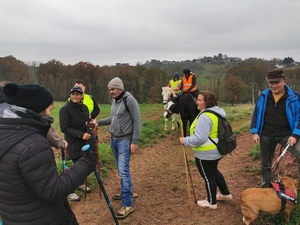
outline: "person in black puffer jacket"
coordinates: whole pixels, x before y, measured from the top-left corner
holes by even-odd
[[[91,129],[86,126],[92,121],[89,115],[88,107],[82,102],[83,91],[79,86],[73,86],[70,91],[70,99],[66,103],[60,110],[59,113],[60,127],[65,136],[65,140],[68,142],[67,151],[67,160],[71,160],[75,163],[83,156],[83,152],[81,150],[82,146],[86,145],[89,141],[94,146],[96,145],[95,140],[95,136]],[[69,201],[80,201],[80,197],[75,193],[73,193],[68,196]],[[86,193],[90,193],[91,189],[87,186],[85,184],[81,184],[77,189],[82,191],[86,190]]]
[[[3,91],[5,102],[13,105],[6,108],[0,120],[0,214],[4,225],[16,225],[20,224],[25,225],[41,225],[46,224],[57,225],[78,224],[75,216],[71,209],[67,200],[67,196],[75,190],[94,169],[96,165],[96,156],[95,152],[90,150],[73,165],[71,169],[59,176],[58,173],[52,148],[46,138],[50,125],[53,121],[52,116],[42,114],[53,102],[52,95],[42,86],[35,84],[30,84],[20,85],[9,83],[4,86]]]

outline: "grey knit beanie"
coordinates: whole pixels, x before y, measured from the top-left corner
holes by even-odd
[[[113,88],[118,89],[124,91],[124,87],[123,83],[121,79],[117,77],[113,78],[108,84],[108,88]]]

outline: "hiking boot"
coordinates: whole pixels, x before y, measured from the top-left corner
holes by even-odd
[[[119,193],[117,194],[115,194],[112,198],[115,200],[121,200],[121,194]],[[133,192],[132,197],[135,198],[139,197],[138,193],[134,193]]]
[[[80,197],[76,194],[74,193],[72,193],[68,195],[68,200],[76,202],[80,201]]]
[[[123,207],[115,214],[116,218],[120,219],[124,219],[125,218],[130,214],[133,212],[134,212],[134,208],[133,206],[129,206],[127,207]]]
[[[217,204],[211,205],[213,204],[211,204],[206,200],[198,200],[197,203],[198,206],[205,208],[213,209],[217,209]]]
[[[221,201],[232,200],[233,196],[231,194],[227,195],[224,195],[219,192],[218,192],[216,196],[216,200],[219,201]]]
[[[77,189],[77,190],[84,191],[85,191],[85,184],[80,185]],[[90,193],[91,191],[91,190],[87,185],[86,187],[86,193]]]

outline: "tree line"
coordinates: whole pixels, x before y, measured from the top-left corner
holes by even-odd
[[[33,62],[28,65],[12,56],[0,57],[0,81],[11,81],[19,84],[30,83],[37,83],[48,89],[52,94],[55,101],[65,101],[69,96],[69,92],[76,80],[82,80],[86,87],[86,93],[92,95],[99,104],[106,104],[111,102],[111,98],[108,91],[107,86],[108,82],[114,77],[118,77],[123,80],[125,89],[135,96],[139,103],[162,103],[161,87],[166,86],[172,77],[173,71],[171,68],[165,69],[157,67],[147,67],[143,65],[129,66],[101,66],[94,65],[88,62],[79,62],[74,65],[65,65],[61,62],[54,59],[44,63],[39,63]],[[239,63],[214,65],[208,75],[204,77],[196,73],[198,89],[201,90],[205,89],[215,91],[219,101],[232,104],[239,103],[254,103],[259,93],[267,87],[267,83],[265,78],[270,70],[274,69],[275,65],[269,62],[260,60],[250,59]],[[290,87],[299,91],[300,68],[289,68],[288,70],[284,70],[287,77],[287,82]],[[193,66],[198,69],[199,65],[188,64],[182,66],[189,67],[193,70]],[[176,68],[176,71],[184,68]]]

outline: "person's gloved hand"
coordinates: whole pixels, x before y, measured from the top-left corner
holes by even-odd
[[[84,152],[85,157],[91,162],[93,167],[95,167],[97,163],[97,157],[95,149],[95,147],[92,147],[92,144],[91,147],[87,150]]]

